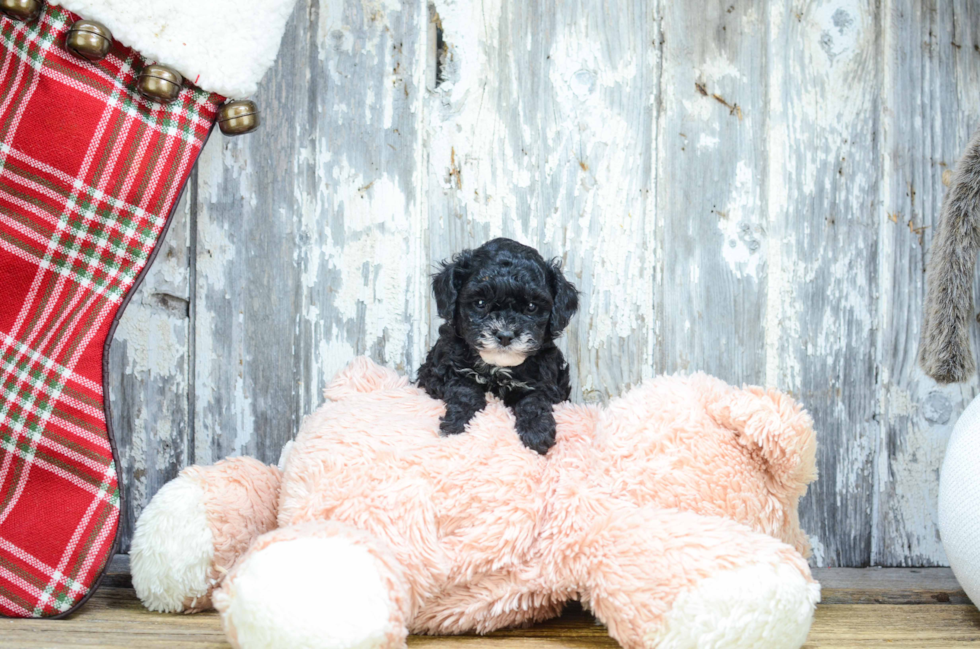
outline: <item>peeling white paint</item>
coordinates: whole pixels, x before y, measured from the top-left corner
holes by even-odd
[[[718,221],[719,227],[723,234],[721,254],[730,267],[734,276],[741,278],[744,274],[757,279],[759,265],[765,254],[763,241],[765,236],[762,228],[755,224],[759,203],[758,199],[760,184],[754,176],[752,169],[745,161],[738,161],[736,168],[736,173],[728,203],[725,211]]]
[[[252,399],[246,394],[244,378],[240,376],[236,379],[233,405],[233,409],[237,417],[237,425],[233,433],[235,437],[234,447],[237,455],[247,454],[248,444],[253,438],[255,430],[255,420]]]
[[[186,318],[176,319],[164,316],[159,308],[154,308],[134,300],[129,306],[116,331],[116,341],[126,344],[126,372],[138,375],[148,375],[170,379],[177,383],[173,386],[175,391],[183,388],[186,358]]]
[[[826,550],[820,539],[816,536],[810,535],[808,539],[810,543],[812,553],[808,564],[812,567],[824,567],[828,565],[827,563]]]
[[[709,135],[706,133],[700,133],[697,144],[697,152],[702,152],[706,149],[716,149],[720,141],[718,137]]]
[[[473,246],[492,236],[506,235],[565,258],[566,268],[583,292],[581,309],[565,340],[572,358],[591,359],[631,338],[653,339],[653,261],[649,253],[654,227],[645,204],[647,181],[641,174],[644,145],[637,138],[642,125],[628,118],[623,103],[643,108],[651,99],[638,78],[649,73],[633,48],[607,47],[597,36],[591,12],[576,18],[561,14],[553,33],[535,43],[545,60],[543,71],[549,108],[538,114],[539,100],[518,90],[512,71],[499,69],[500,48],[507,47],[507,36],[501,34],[500,2],[435,1],[448,51],[444,75],[447,80],[430,96],[425,144],[429,163],[429,209],[439,215],[456,213],[467,224],[464,237]],[[639,345],[643,355],[631,360],[637,379],[652,372],[653,344]],[[609,375],[604,373],[601,385],[584,371],[578,378],[583,392],[596,388],[615,393],[622,386],[609,384]],[[500,113],[505,96],[514,98],[516,113]]]
[[[950,426],[978,386],[939,388],[914,371],[915,305],[902,302],[903,263],[920,275],[918,243],[897,238],[886,214],[913,209],[902,201],[911,168],[891,153],[899,140],[905,69],[880,56],[908,46],[890,21],[879,21],[872,3],[823,0],[797,7],[773,2],[765,13],[749,6],[689,17],[686,5],[625,3],[599,10],[585,3],[549,6],[549,30],[527,28],[522,8],[497,1],[435,0],[448,50],[440,87],[425,91],[428,16],[424,7],[391,0],[320,0],[313,38],[283,42],[313,64],[305,70],[275,70],[259,104],[294,100],[299,87],[320,89],[313,125],[302,110],[282,116],[283,169],[265,169],[269,155],[252,140],[212,138],[198,164],[196,349],[187,350],[187,319],[176,313],[188,293],[187,267],[161,261],[118,329],[122,384],[144,381],[147,398],[125,412],[132,446],[122,452],[138,505],[182,459],[174,436],[194,378],[196,461],[206,464],[228,453],[257,452],[266,435],[287,436],[288,425],[259,430],[269,392],[300,398],[281,407],[280,417],[299,417],[319,402],[321,385],[358,353],[367,353],[405,372],[416,369],[435,324],[427,281],[434,261],[496,235],[510,236],[565,258],[567,271],[582,291],[582,309],[560,344],[573,364],[580,398],[596,402],[665,366],[701,370],[698,346],[719,350],[725,372],[756,351],[732,342],[731,323],[711,321],[712,301],[730,298],[734,311],[764,314],[764,357],[745,362],[765,383],[795,393],[815,414],[831,502],[807,502],[809,520],[828,526],[812,536],[815,566],[837,561],[843,544],[872,532],[875,557],[893,562],[909,555],[931,563],[945,559],[935,534],[934,482]],[[240,274],[282,267],[270,254],[288,254],[296,270],[282,278],[293,320],[282,332],[259,334],[262,297],[251,292]],[[906,124],[938,141],[938,122],[976,123],[975,109],[958,83],[962,109],[923,109]],[[272,372],[249,355],[259,340],[273,340],[291,335],[293,357]],[[663,257],[683,237],[698,238],[695,254],[665,277]],[[664,180],[682,159],[703,185],[687,196]],[[258,223],[293,248],[266,248],[253,241]],[[723,25],[744,31],[736,46],[710,36]],[[869,70],[881,69],[886,91],[868,90]],[[957,147],[944,141],[921,155],[948,154]],[[868,141],[872,121],[878,133],[879,161]],[[972,68],[960,58],[953,69],[964,80]],[[878,378],[864,374],[869,358],[880,363]],[[676,34],[685,20],[697,20],[700,29]],[[668,351],[659,347],[667,331],[678,339]],[[947,66],[950,59],[938,54],[923,66]],[[685,209],[706,195],[703,214]],[[192,350],[197,360],[192,378],[185,363]],[[262,195],[272,173],[276,197]],[[935,215],[919,203],[920,219]]]

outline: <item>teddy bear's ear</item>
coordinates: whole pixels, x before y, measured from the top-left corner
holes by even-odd
[[[377,364],[365,355],[355,358],[342,370],[333,379],[324,390],[324,398],[333,401],[339,401],[354,395],[409,387],[409,381],[407,377],[400,375],[395,371]]]
[[[816,439],[811,418],[807,412],[789,396],[774,389],[767,390],[760,387],[753,386],[740,389],[734,389],[707,406],[710,413],[719,424],[735,432],[740,443],[758,452],[774,479],[789,492],[802,493],[807,485],[816,479]]]

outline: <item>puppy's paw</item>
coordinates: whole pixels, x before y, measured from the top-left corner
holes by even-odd
[[[516,421],[516,428],[518,435],[525,446],[543,455],[555,444],[556,432],[556,424],[552,412],[548,411],[534,416],[523,416],[518,414]]]

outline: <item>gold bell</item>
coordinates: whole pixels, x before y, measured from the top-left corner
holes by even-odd
[[[164,103],[170,103],[177,99],[182,87],[183,77],[176,71],[163,65],[147,65],[143,69],[137,82],[137,89],[143,97],[149,100]]]
[[[76,56],[91,61],[99,61],[107,55],[113,44],[112,34],[104,25],[96,21],[84,20],[78,20],[71,27],[66,38],[66,48]]]
[[[40,14],[43,8],[43,4],[42,0],[0,0],[0,13],[13,20],[23,22],[35,20]]]
[[[249,100],[237,100],[226,103],[220,110],[218,120],[220,130],[224,135],[235,136],[249,133],[257,129],[260,123],[260,117],[256,104]]]

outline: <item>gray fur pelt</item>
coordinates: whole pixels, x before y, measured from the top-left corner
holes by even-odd
[[[940,383],[963,382],[973,375],[976,365],[970,348],[969,327],[974,318],[973,291],[974,272],[980,245],[980,129],[974,135],[953,173],[951,185],[944,199],[940,220],[932,241],[927,271],[927,291],[919,357],[920,364],[926,373]]]

